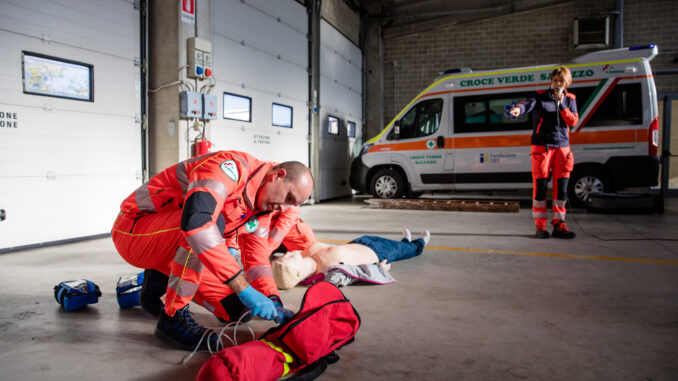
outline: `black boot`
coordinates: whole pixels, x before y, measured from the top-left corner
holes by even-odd
[[[144,271],[144,277],[143,286],[140,295],[140,304],[144,311],[156,317],[160,316],[161,311],[164,307],[161,298],[166,292],[168,281],[168,276],[159,271],[150,269]]]
[[[563,221],[560,221],[555,224],[552,232],[552,236],[556,238],[573,239],[576,235],[574,232],[570,231]]]
[[[176,311],[174,316],[170,317],[165,313],[164,309],[161,309],[160,317],[155,330],[155,336],[164,342],[180,349],[189,350],[194,350],[200,341],[200,346],[197,350],[204,350],[208,348],[207,343],[210,342],[210,347],[213,351],[217,351],[217,333],[211,334],[208,331],[215,332],[199,325],[192,317],[188,309],[188,305]]]
[[[536,238],[545,239],[545,238],[549,238],[550,236],[546,228],[542,227],[537,227],[535,235]]]

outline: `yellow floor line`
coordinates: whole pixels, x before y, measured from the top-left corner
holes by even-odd
[[[678,260],[653,259],[645,258],[629,258],[619,257],[597,256],[593,256],[570,254],[546,253],[521,251],[507,250],[484,249],[462,248],[435,246],[427,246],[426,248],[430,250],[435,250],[454,251],[472,253],[482,253],[495,254],[512,255],[535,256],[577,259],[596,260],[615,261],[628,262],[645,263],[668,264],[678,265]],[[349,241],[322,239],[317,240],[321,242],[332,243],[346,243]]]

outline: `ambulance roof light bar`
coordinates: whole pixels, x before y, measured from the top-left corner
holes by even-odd
[[[631,51],[634,50],[648,49],[652,49],[655,48],[656,45],[655,44],[651,44],[649,45],[639,46],[631,47],[627,48]]]
[[[639,46],[597,51],[591,52],[575,58],[572,63],[587,63],[611,61],[639,58],[643,58],[649,61],[653,59],[658,53],[658,46],[653,44],[651,45]]]

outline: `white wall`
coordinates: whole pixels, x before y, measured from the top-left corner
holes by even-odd
[[[320,174],[320,200],[349,195],[352,193],[348,181],[353,153],[362,142],[362,111],[361,88],[362,56],[359,48],[324,20],[321,20],[320,85]],[[339,135],[328,135],[327,130],[327,123],[329,114],[341,120]],[[356,122],[356,138],[348,138],[346,131],[347,121]]]
[[[127,0],[3,0],[0,4],[0,93],[0,112],[17,114],[17,128],[0,128],[0,209],[6,209],[7,220],[0,222],[0,249],[108,233],[119,210],[120,202],[141,183],[141,160],[140,125],[134,121],[139,113],[140,98],[138,90],[139,68],[134,66],[134,57],[139,55],[139,13]],[[92,64],[94,68],[94,102],[89,102],[27,94],[23,94],[21,50]]]
[[[213,31],[212,42],[216,85],[211,93],[218,96],[219,109],[218,118],[210,123],[212,150],[243,150],[262,160],[281,161],[296,160],[309,165],[308,124],[308,74],[307,17],[305,8],[294,0],[248,0],[244,2],[237,0],[212,1]],[[250,97],[252,101],[252,122],[246,122],[223,119],[223,92]],[[272,102],[293,107],[293,128],[274,127],[271,121]]]

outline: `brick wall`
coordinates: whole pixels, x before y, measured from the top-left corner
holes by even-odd
[[[663,74],[669,71],[678,72],[678,1],[672,0],[654,1],[632,0],[625,0],[624,17],[624,46],[636,46],[652,44],[657,44],[659,48],[659,54],[651,63],[653,71],[657,73],[655,80],[658,93],[678,93],[678,74]]]
[[[443,70],[456,67],[469,67],[475,70],[480,70],[566,62],[591,50],[573,49],[571,39],[573,18],[591,17],[614,10],[614,0],[577,0],[572,2],[531,11],[503,15],[483,20],[454,25],[441,25],[432,29],[404,36],[383,40],[383,123],[388,123],[402,107],[427,86]],[[678,64],[672,61],[678,57],[678,3],[674,0],[625,0],[624,46],[630,46],[654,43],[660,46],[660,55],[652,62],[654,70],[678,70]],[[663,75],[656,78],[658,92],[678,92],[678,75]],[[366,132],[369,137],[374,136],[384,126],[379,123],[378,112],[372,109],[367,111]],[[382,96],[375,86],[369,85],[366,91],[368,108],[372,105],[378,105]],[[614,40],[614,17],[611,17],[611,45]],[[369,84],[377,83],[368,76],[380,74],[367,72]],[[374,49],[379,45],[373,42],[367,48]],[[378,66],[368,59],[368,67]]]

